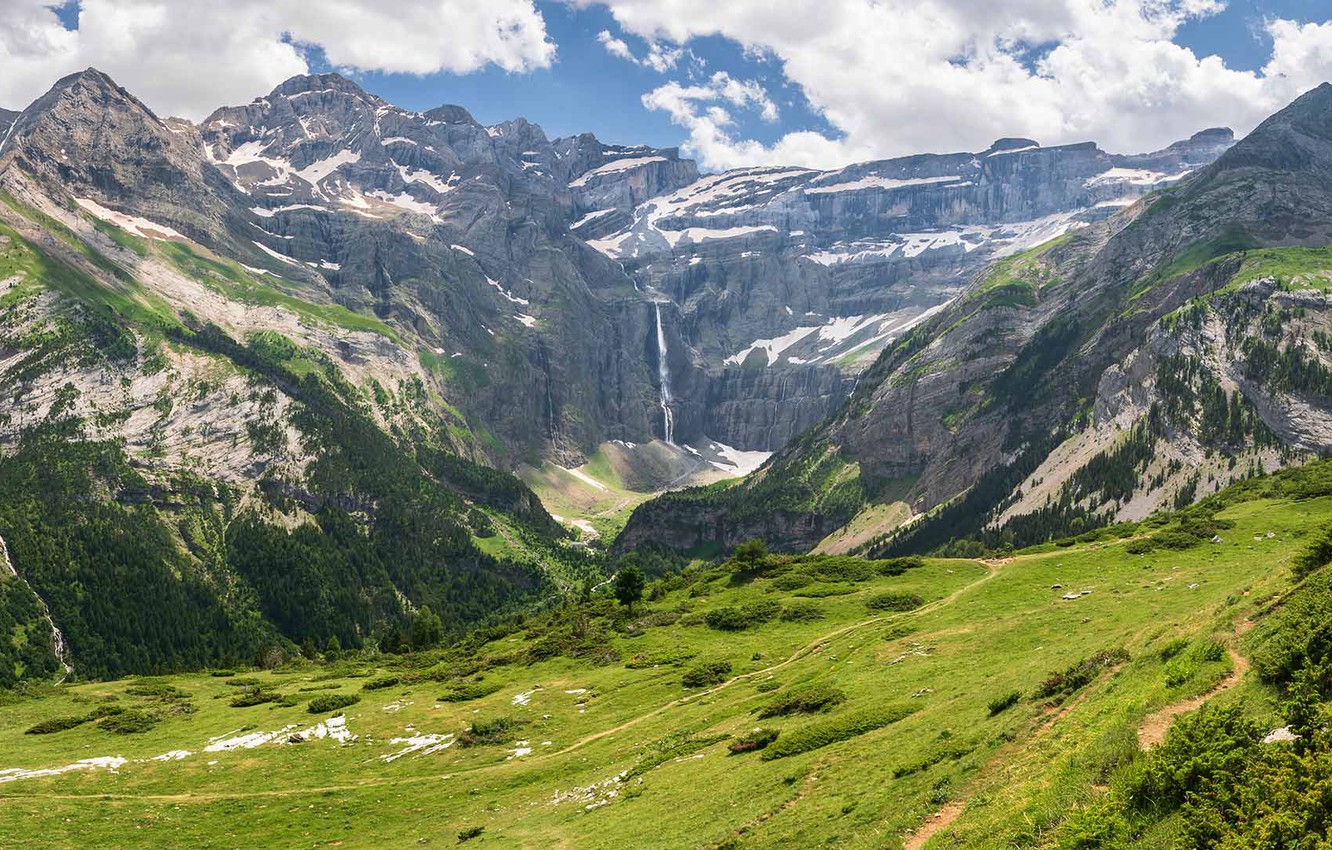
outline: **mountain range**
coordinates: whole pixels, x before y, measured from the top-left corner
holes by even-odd
[[[704,175],[676,150],[605,144],[589,134],[553,140],[521,118],[486,128],[459,106],[403,111],[335,74],[295,77],[247,105],[221,108],[198,124],[160,116],[93,69],[66,78],[22,112],[0,115],[0,379],[10,403],[0,420],[0,527],[15,581],[1,584],[0,626],[15,634],[0,670],[12,680],[71,664],[90,676],[179,668],[312,646],[391,641],[426,606],[454,633],[605,575],[580,516],[552,517],[548,481],[612,500],[620,514],[656,491],[707,480],[640,505],[614,546],[707,551],[764,536],[776,549],[875,552],[1021,544],[1192,501],[1236,478],[1322,452],[1326,442],[1322,245],[1332,88],[1312,92],[1241,141],[1216,128],[1151,154],[1110,155],[1090,143],[1047,148],[1027,139],[1000,139],[983,152],[913,156],[834,169],[751,168]]]

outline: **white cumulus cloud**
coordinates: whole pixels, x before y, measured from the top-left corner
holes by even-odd
[[[773,122],[779,118],[778,108],[761,85],[751,80],[739,80],[720,70],[701,84],[686,85],[676,82],[669,82],[644,95],[641,100],[648,109],[665,111],[673,121],[689,130],[689,148],[710,167],[723,169],[745,165],[756,152],[751,148],[754,143],[736,142],[730,135],[730,128],[735,122],[730,108],[755,110],[764,121]]]
[[[198,119],[218,106],[249,101],[288,77],[309,70],[303,48],[317,45],[333,65],[348,69],[419,74],[474,71],[492,65],[514,73],[551,65],[556,46],[547,38],[544,21],[531,0],[399,0],[391,5],[371,0],[321,0],[316,5],[302,0],[81,0],[77,28],[67,31],[54,12],[62,4],[48,0],[0,0],[5,22],[0,28],[0,104],[21,109],[59,77],[92,65],[102,69],[160,113]]]
[[[577,4],[606,6],[624,33],[683,46],[698,37],[719,36],[735,41],[749,54],[771,57],[835,131],[835,136],[796,131],[767,146],[745,139],[732,126],[712,121],[703,99],[684,100],[658,88],[644,102],[664,111],[690,134],[686,146],[710,168],[736,163],[834,166],[860,159],[942,150],[979,150],[999,136],[1025,135],[1049,144],[1096,140],[1111,151],[1153,150],[1208,126],[1227,125],[1242,133],[1305,90],[1332,76],[1332,23],[1301,24],[1272,18],[1263,24],[1274,45],[1270,61],[1258,73],[1228,68],[1218,56],[1199,56],[1172,41],[1183,22],[1224,9],[1224,0],[784,0],[780,4],[754,0],[572,0]]]
[[[641,58],[635,54],[627,42],[615,36],[607,30],[601,30],[596,39],[611,55],[643,67],[662,73],[674,70],[679,63],[690,52],[683,48],[653,40],[648,42],[648,52]]]

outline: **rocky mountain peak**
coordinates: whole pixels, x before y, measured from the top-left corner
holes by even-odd
[[[1214,176],[1231,169],[1256,168],[1292,173],[1315,173],[1332,180],[1332,84],[1325,83],[1302,95],[1285,108],[1271,116],[1235,145],[1208,170]]]
[[[350,96],[370,102],[382,102],[379,98],[367,92],[354,82],[337,73],[296,75],[278,85],[270,94],[269,98],[290,97],[311,93],[328,92]]]
[[[985,152],[986,154],[998,152],[1034,148],[1039,148],[1040,144],[1037,141],[1025,138],[1014,137],[996,139]]]
[[[11,128],[0,169],[17,158],[24,172],[61,191],[113,207],[131,204],[152,213],[155,219],[198,235],[222,219],[224,203],[208,188],[204,165],[199,155],[197,136],[187,126],[170,126],[108,76],[94,67],[63,78],[21,113]]]

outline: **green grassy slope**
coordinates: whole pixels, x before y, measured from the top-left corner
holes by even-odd
[[[630,615],[599,597],[480,634],[453,650],[401,658],[380,656],[239,675],[289,700],[233,709],[237,677],[177,676],[165,681],[191,695],[186,699],[130,695],[136,680],[35,690],[0,708],[0,832],[7,846],[236,846],[259,834],[272,846],[454,844],[465,827],[484,827],[475,847],[899,847],[943,809],[931,846],[1056,846],[1072,813],[1103,798],[1108,775],[1135,757],[1137,729],[1150,714],[1210,691],[1231,673],[1235,629],[1290,584],[1288,561],[1305,546],[1306,532],[1332,521],[1332,500],[1320,488],[1253,486],[1219,512],[1221,542],[1139,553],[1142,535],[1024,553],[1001,561],[931,560],[897,575],[881,575],[876,561],[768,557],[756,565],[732,562],[666,579]],[[49,735],[23,734],[37,722],[84,715],[107,703],[150,712],[158,725],[140,734],[114,735],[92,721]],[[327,692],[359,695],[344,715],[353,740],[343,747],[326,738],[287,744],[288,736],[329,716],[307,712],[307,699]],[[777,699],[809,700],[815,686],[845,694],[825,711],[760,718],[757,713]],[[1246,678],[1216,699],[1245,700],[1261,723],[1277,725],[1267,689]],[[108,755],[128,759],[114,770],[98,766],[7,781],[6,770],[53,768]],[[730,755],[727,747],[760,726],[779,731],[769,750]],[[254,748],[208,753],[209,741],[283,731]],[[724,663],[711,686],[684,687],[683,679]]]

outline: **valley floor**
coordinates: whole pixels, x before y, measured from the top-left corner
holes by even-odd
[[[1306,530],[1332,519],[1332,497],[1299,502],[1258,500],[1232,506],[1220,515],[1234,522],[1220,543],[1131,556],[1116,539],[1017,555],[1001,561],[930,560],[899,575],[818,573],[853,560],[798,561],[772,572],[722,568],[689,571],[626,619],[604,602],[505,629],[478,650],[475,670],[445,670],[428,658],[338,662],[230,676],[199,674],[45,688],[0,705],[0,845],[7,847],[374,847],[457,844],[466,829],[484,828],[469,844],[499,847],[933,847],[1047,846],[1069,813],[1103,796],[1106,765],[1137,745],[1140,729],[1209,693],[1217,700],[1246,700],[1251,714],[1278,727],[1270,701],[1232,656],[1160,651],[1172,642],[1240,644],[1235,630],[1289,584],[1287,563]],[[153,708],[165,718],[147,733],[116,735],[89,721],[55,734],[24,734],[34,723],[87,714],[107,704]],[[846,694],[831,711],[758,719],[756,712],[781,696],[816,687]],[[1037,698],[1042,683],[1100,657],[1086,686]],[[760,726],[781,730],[770,750],[728,755],[728,745]],[[710,687],[684,688],[681,676],[715,662],[731,665]],[[732,632],[714,628],[727,612],[765,609],[776,613]],[[341,714],[309,712],[309,700],[334,693],[360,696]],[[235,697],[256,687],[287,700],[232,708]],[[580,642],[588,651],[534,660],[551,641]],[[915,610],[883,610],[915,594]]]

